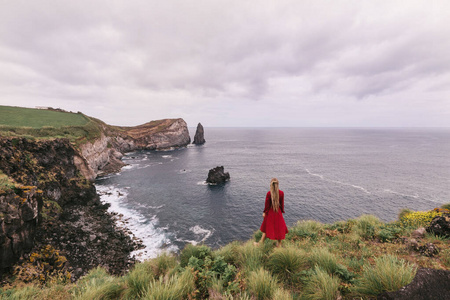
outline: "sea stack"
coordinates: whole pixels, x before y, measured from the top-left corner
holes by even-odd
[[[226,183],[225,182],[230,179],[230,176],[228,172],[225,173],[224,171],[224,167],[223,166],[217,167],[210,170],[209,169],[208,177],[206,181],[206,182],[214,184]]]
[[[204,129],[200,122],[198,124],[194,138],[193,144],[200,145],[204,144],[205,143],[204,134]]]

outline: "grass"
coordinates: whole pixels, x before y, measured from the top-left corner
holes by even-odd
[[[267,271],[262,268],[251,272],[249,275],[247,283],[249,291],[255,298],[259,300],[268,299],[273,299],[274,292],[277,288],[277,283],[275,278]]]
[[[407,262],[392,255],[385,255],[375,258],[375,265],[367,264],[364,267],[364,271],[361,278],[356,285],[355,290],[363,294],[370,295],[376,295],[384,291],[395,291],[411,282],[415,275],[416,269],[415,267]]]
[[[303,296],[305,299],[316,300],[333,300],[338,298],[339,294],[339,290],[340,280],[336,277],[331,275],[320,267],[319,266],[315,266],[312,274],[309,279],[308,279],[303,292]]]
[[[233,242],[214,251],[204,245],[187,245],[178,256],[163,254],[156,258],[135,265],[129,273],[121,277],[113,277],[101,268],[92,270],[76,283],[66,283],[50,280],[45,283],[33,282],[25,286],[16,279],[0,290],[0,299],[202,299],[370,299],[385,290],[396,290],[412,281],[416,268],[423,267],[450,270],[450,245],[448,239],[429,234],[419,241],[420,245],[434,243],[441,251],[433,257],[427,257],[401,243],[401,239],[381,239],[380,231],[400,228],[403,233],[402,237],[408,238],[411,227],[402,227],[402,222],[383,223],[373,216],[363,216],[354,220],[342,221],[327,225],[312,221],[298,222],[288,235],[294,235],[279,248],[274,247],[273,241],[267,240],[263,245],[253,246],[253,239],[246,242]],[[410,214],[410,218],[415,215],[422,221],[421,214]]]
[[[14,181],[0,170],[0,194],[3,190],[3,192],[6,192],[14,188],[15,186],[15,185]]]
[[[61,112],[49,110],[18,107],[0,106],[0,126],[19,127],[26,127],[35,129],[47,127],[60,128],[70,126],[85,126],[89,121],[87,117],[80,113]]]

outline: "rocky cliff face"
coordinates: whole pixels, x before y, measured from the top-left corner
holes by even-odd
[[[188,128],[186,122],[182,119],[163,119],[165,120],[154,121],[141,125],[133,127],[113,127],[105,128],[100,138],[94,141],[83,144],[80,148],[81,155],[87,162],[88,168],[83,171],[83,163],[81,159],[76,161],[77,165],[85,177],[92,180],[97,176],[106,173],[117,172],[124,165],[120,160],[125,152],[140,150],[165,150],[180,147],[184,147],[190,143],[190,138]]]
[[[113,220],[106,212],[106,208],[100,202],[94,185],[81,174],[74,162],[78,159],[81,165],[87,168],[88,163],[67,140],[61,139],[40,141],[12,138],[0,138],[0,170],[16,182],[15,188],[0,192],[0,274],[15,263],[21,258],[25,258],[33,246],[38,247],[49,244],[64,252],[74,270],[81,269],[78,275],[97,265],[102,265],[117,272],[125,270],[132,262],[129,258],[129,254],[136,246],[127,235],[115,229]],[[110,248],[114,243],[114,249]],[[94,235],[95,239],[90,238]]]
[[[42,206],[42,191],[37,191],[36,187],[26,187],[15,191],[1,192],[0,195],[0,276],[3,270],[9,268],[27,252],[31,250],[34,244],[34,238],[38,222],[39,211]]]

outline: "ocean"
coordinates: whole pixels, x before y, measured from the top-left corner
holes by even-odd
[[[396,220],[400,209],[428,210],[450,202],[450,129],[436,129],[292,128],[205,128],[206,143],[200,147],[194,145],[171,151],[139,151],[125,154],[123,161],[128,165],[119,173],[97,179],[96,186],[103,202],[111,203],[110,210],[121,214],[120,224],[128,228],[134,235],[142,240],[146,248],[133,253],[140,259],[154,257],[162,251],[179,251],[188,243],[205,243],[214,249],[235,240],[248,240],[261,224],[265,197],[272,177],[279,178],[280,187],[285,193],[285,219],[288,227],[294,225],[297,221],[310,219],[328,223],[357,217],[363,214],[372,214],[385,221]],[[217,166],[224,166],[226,172],[230,173],[231,180],[223,185],[209,185],[205,182],[209,170]],[[196,132],[190,129],[191,137]]]

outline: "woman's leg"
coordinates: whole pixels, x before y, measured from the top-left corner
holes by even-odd
[[[277,242],[276,247],[280,247],[281,245],[282,240],[277,240]]]
[[[266,237],[266,233],[263,233],[261,238],[259,242],[254,242],[254,245],[259,245],[263,243],[264,243],[264,241]]]

